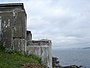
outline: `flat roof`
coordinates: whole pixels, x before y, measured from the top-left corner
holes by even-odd
[[[5,11],[10,10],[14,8],[19,8],[19,7],[23,10],[24,10],[26,16],[27,16],[26,12],[24,8],[24,4],[22,3],[2,3],[4,4],[0,4],[0,11]],[[8,8],[9,8],[9,9],[8,10]]]
[[[22,3],[2,3],[4,4],[0,4],[0,7],[18,7],[16,6],[22,7],[23,10],[24,8],[24,4]]]
[[[51,40],[32,40],[33,43],[41,43],[39,42],[47,43],[51,43]]]

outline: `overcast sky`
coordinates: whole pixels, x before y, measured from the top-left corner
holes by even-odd
[[[90,46],[90,0],[0,0],[0,3],[4,3],[17,1],[18,2],[22,2],[24,3],[26,12],[28,17],[26,18],[28,19],[27,22],[27,29],[32,31],[33,37],[33,39],[48,39],[52,40],[53,46],[53,47],[62,48],[66,48],[81,47],[85,47]]]

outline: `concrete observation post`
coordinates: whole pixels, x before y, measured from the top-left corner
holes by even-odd
[[[24,52],[25,52],[26,42],[26,29],[27,19],[27,15],[25,11],[23,3],[9,3],[7,4],[0,4],[0,24],[1,28],[0,26],[1,30],[1,37],[0,35],[1,39],[1,40],[6,48],[6,50],[18,50]]]

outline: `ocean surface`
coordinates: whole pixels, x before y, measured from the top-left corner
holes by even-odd
[[[58,60],[60,61],[60,65],[64,66],[71,65],[78,65],[78,66],[82,65],[83,67],[81,68],[90,68],[90,49],[53,49],[53,56],[60,58]]]

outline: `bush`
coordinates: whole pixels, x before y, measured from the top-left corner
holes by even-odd
[[[16,50],[12,51],[5,51],[5,48],[1,42],[0,43],[0,62],[1,60],[0,64],[0,68],[20,68],[23,64],[30,63],[35,63],[40,64],[41,63],[41,59],[35,55],[33,54],[27,55],[29,54],[23,54],[19,51],[14,51]]]
[[[28,54],[25,55],[18,51],[14,51],[8,52],[0,51],[0,62],[1,60],[0,64],[0,68],[22,68],[22,65],[29,63],[35,63],[39,64],[40,61],[38,61],[39,58],[34,55],[26,55]],[[1,46],[0,48],[2,49]]]
[[[33,54],[30,54],[29,57],[34,58],[32,59],[38,60],[41,65],[41,58]]]
[[[0,51],[4,51],[5,49],[5,47],[4,47],[2,42],[0,42]]]
[[[24,55],[19,51],[14,50],[10,51],[6,51],[8,52],[6,53],[13,54],[16,55],[14,54],[19,55]]]

